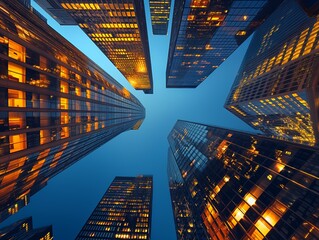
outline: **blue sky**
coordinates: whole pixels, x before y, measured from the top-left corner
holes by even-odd
[[[146,108],[146,118],[139,130],[126,132],[115,138],[87,156],[51,180],[45,188],[31,198],[30,204],[15,215],[8,219],[2,226],[28,216],[32,216],[35,227],[53,224],[54,239],[59,240],[74,239],[115,176],[135,176],[141,174],[152,174],[154,178],[153,209],[152,222],[152,240],[172,240],[176,239],[168,186],[168,179],[166,170],[167,162],[167,151],[168,147],[167,136],[177,120],[180,119],[242,130],[251,130],[248,126],[223,108],[224,103],[248,45],[248,40],[196,89],[165,89],[165,76],[169,42],[169,36],[153,36],[151,30],[149,12],[147,11],[154,89],[154,95],[146,95],[141,91],[135,91],[128,83],[123,76],[103,54],[77,26],[60,26],[33,3],[31,4],[48,18],[48,23],[68,40],[99,65],[138,98]],[[148,1],[145,8],[148,9]]]

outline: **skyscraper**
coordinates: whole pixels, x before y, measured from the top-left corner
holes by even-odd
[[[264,20],[277,6],[283,0],[256,0],[252,1],[238,0],[229,1],[223,0],[193,0],[189,1],[183,0],[175,0],[174,11],[166,75],[166,86],[172,88],[195,88],[203,81],[227,58],[233,53],[237,48]]]
[[[319,134],[318,115],[319,105],[318,100],[318,76],[319,22],[319,17],[309,17],[295,0],[287,0],[272,14],[256,32],[250,44],[238,74],[225,105],[226,108],[254,128],[262,131],[269,136],[310,145],[318,143]]]
[[[170,146],[168,168],[172,201],[178,239],[303,239],[319,239],[318,213],[319,205],[319,171],[318,166],[319,148],[307,146],[247,133],[189,122],[178,121],[175,125],[168,138]],[[187,204],[182,206],[183,197]],[[188,222],[187,216],[192,216]]]
[[[29,202],[29,197],[45,186],[48,180],[94,150],[122,132],[131,129],[138,129],[145,116],[145,109],[139,101],[111,77],[50,27],[37,14],[26,7],[16,0],[0,2],[0,222],[10,215],[15,213]]]
[[[126,78],[135,89],[142,90],[146,93],[153,93],[153,85],[150,55],[144,5],[144,0],[123,0],[103,1],[95,1],[90,0],[86,1],[68,0],[35,0],[38,4],[52,16],[56,20],[61,24],[66,25],[78,25],[113,63]]]
[[[8,226],[1,229],[0,230],[0,238],[4,240],[53,240],[53,237],[52,226],[43,227],[41,228],[33,229],[32,218],[33,217],[28,217],[28,218],[20,220]]]
[[[168,26],[169,16],[170,10],[171,0],[150,0],[150,9],[152,26],[153,34],[156,35],[166,35],[168,30]]]
[[[106,239],[110,240],[121,239],[150,239],[151,235],[151,224],[152,204],[153,176],[139,176],[137,177],[116,177],[89,218],[76,238],[77,240],[94,239]]]

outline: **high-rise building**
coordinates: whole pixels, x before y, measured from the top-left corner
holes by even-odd
[[[200,221],[195,220],[196,215],[192,213],[192,208],[191,203],[188,198],[187,192],[184,186],[184,181],[180,172],[177,164],[174,158],[173,152],[169,149],[168,154],[168,167],[167,167],[169,179],[169,186],[173,211],[175,225],[177,237],[178,240],[195,240],[202,239],[201,237],[206,235],[203,233],[203,226]]]
[[[307,146],[257,135],[184,121],[178,121],[170,133],[168,138],[170,146],[168,168],[171,195],[178,239],[270,239],[319,239],[319,170],[318,166],[319,148]]]
[[[145,116],[145,110],[141,103],[130,93],[99,67],[50,27],[33,10],[29,9],[16,0],[0,1],[0,222],[10,215],[16,212],[29,202],[29,197],[45,186],[48,180],[80,159],[122,132],[131,129],[138,129]]]
[[[116,177],[96,207],[75,240],[98,239],[106,239],[110,240],[121,239],[150,239],[151,235],[151,224],[152,204],[153,176],[139,176],[137,177]]]
[[[32,217],[28,217],[28,218],[20,220],[8,226],[1,229],[0,230],[0,238],[4,240],[53,240],[53,237],[52,226],[48,226],[40,228],[34,229],[33,228]]]
[[[319,18],[315,16],[309,17],[300,5],[294,0],[287,0],[281,4],[277,10],[273,13],[255,33],[249,47],[225,105],[226,108],[255,129],[259,129],[269,136],[310,145],[318,144],[319,134],[318,116],[319,111],[318,92],[318,73],[319,25]]]
[[[234,52],[237,48],[264,20],[277,6],[283,0],[256,0],[252,1],[244,0],[193,0],[189,1],[183,0],[175,0],[174,12],[166,73],[166,86],[170,88],[195,88],[203,81],[227,58]]]
[[[152,26],[153,34],[156,35],[166,35],[168,30],[168,26],[169,16],[170,10],[171,0],[150,0],[149,5],[150,3],[150,10]]]
[[[149,45],[148,38],[144,5],[144,0],[121,0],[103,1],[89,0],[85,1],[79,0],[34,0],[57,21],[63,25],[78,25],[88,36],[112,62],[126,78],[135,89],[142,90],[146,93],[153,93],[153,85]]]

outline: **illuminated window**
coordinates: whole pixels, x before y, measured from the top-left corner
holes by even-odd
[[[8,106],[11,107],[26,107],[26,104],[25,93],[26,92],[17,90],[9,89],[8,90]]]
[[[8,65],[8,79],[12,81],[20,82],[21,83],[25,83],[25,68],[19,65],[9,62]]]

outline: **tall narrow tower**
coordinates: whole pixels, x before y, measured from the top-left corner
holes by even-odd
[[[153,34],[156,35],[167,35],[168,31],[168,27],[169,17],[170,12],[171,0],[150,0],[149,5],[150,3],[150,9],[151,19]]]
[[[106,239],[113,240],[120,239],[145,239],[149,240],[151,236],[151,224],[152,204],[153,176],[139,176],[137,177],[116,177],[113,181],[110,186],[78,235],[76,239],[78,240],[91,239]]]

